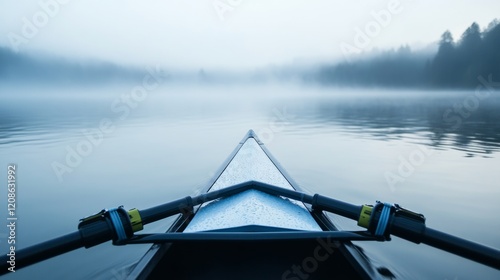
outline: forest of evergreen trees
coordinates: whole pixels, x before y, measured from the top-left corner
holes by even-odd
[[[485,30],[481,31],[478,24],[474,23],[466,29],[459,40],[455,41],[450,32],[446,31],[441,37],[437,53],[431,56],[420,53],[412,52],[408,46],[402,47],[397,50],[392,50],[368,59],[363,59],[353,62],[347,62],[335,65],[328,65],[321,67],[314,75],[314,80],[323,84],[396,87],[447,88],[474,88],[479,84],[478,77],[482,76],[486,78],[491,75],[493,81],[500,81],[500,22],[494,19]]]

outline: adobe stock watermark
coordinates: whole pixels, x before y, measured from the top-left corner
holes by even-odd
[[[396,192],[396,185],[403,182],[408,178],[415,172],[416,168],[422,165],[435,151],[426,146],[422,145],[418,145],[415,149],[411,151],[407,157],[403,157],[401,154],[398,158],[399,162],[396,172],[389,171],[385,172],[384,176],[386,181],[392,192]]]
[[[353,28],[355,32],[351,43],[343,41],[340,45],[341,52],[346,60],[349,61],[352,54],[359,54],[371,44],[373,39],[381,34],[381,32],[391,24],[393,17],[401,13],[404,9],[403,5],[400,0],[389,0],[385,8],[378,11],[373,10],[370,12],[371,20],[365,23],[362,28],[358,27]]]
[[[273,110],[274,115],[271,121],[269,121],[268,126],[258,130],[257,134],[262,142],[267,144],[273,141],[276,133],[282,132],[287,124],[297,116],[288,113],[286,106],[281,109],[283,110],[279,110],[275,108]]]
[[[118,122],[126,120],[134,109],[150,95],[148,94],[158,88],[161,83],[163,83],[168,76],[158,65],[155,69],[147,68],[148,73],[143,77],[141,85],[134,86],[129,93],[123,94],[111,103],[110,109],[116,116],[116,118],[104,118],[100,120],[96,128],[90,129],[82,130],[83,139],[73,146],[66,146],[66,154],[63,162],[53,161],[51,165],[54,172],[60,182],[63,182],[63,176],[67,173],[72,173],[83,161],[87,157],[93,152],[96,147],[100,146],[105,138],[105,136],[114,132]]]
[[[304,258],[300,264],[294,264],[287,270],[283,273],[281,279],[284,280],[296,280],[309,279],[310,275],[316,272],[320,266],[320,264],[326,261],[340,246],[340,242],[333,240],[330,238],[317,238],[316,240],[318,244],[314,249],[311,256]]]
[[[11,32],[7,34],[10,44],[12,48],[15,52],[18,52],[21,45],[29,43],[29,41],[37,36],[41,30],[49,24],[51,18],[55,17],[59,14],[62,7],[72,0],[40,0],[38,3],[39,9],[30,17],[21,17],[22,25],[19,33]]]
[[[450,127],[443,130],[444,133],[448,132],[452,132],[458,130],[466,119],[470,117],[479,107],[481,101],[485,99],[490,97],[492,92],[496,90],[500,89],[500,82],[493,82],[491,73],[488,77],[488,80],[481,76],[478,77],[479,84],[477,86],[473,94],[468,95],[463,101],[459,103],[455,103],[452,108],[447,109],[443,114],[443,119],[444,123]],[[485,91],[483,90],[483,86],[487,90]]]
[[[244,0],[216,0],[212,2],[212,5],[217,15],[221,21],[225,21],[226,17],[226,13],[232,12],[244,2]]]
[[[462,125],[480,106],[480,102],[490,97],[493,92],[500,89],[500,82],[496,82],[492,80],[492,75],[490,74],[487,81],[482,75],[478,77],[479,84],[477,86],[474,92],[466,97],[459,103],[455,103],[452,107],[445,110],[443,114],[443,123],[445,128],[437,133],[438,135],[446,133],[450,133],[458,130]],[[419,145],[406,157],[398,156],[399,162],[396,172],[392,171],[388,171],[383,174],[388,185],[393,193],[396,189],[396,185],[402,183],[415,172],[418,167],[425,163],[426,160],[436,152],[426,146]]]

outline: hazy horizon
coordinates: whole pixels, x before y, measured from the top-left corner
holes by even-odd
[[[3,3],[7,6],[0,11],[4,23],[0,27],[0,45],[23,53],[48,54],[79,60],[101,60],[128,66],[160,65],[180,70],[197,69],[239,69],[244,70],[292,64],[305,65],[322,62],[341,62],[362,53],[397,48],[403,45],[408,45],[415,50],[425,49],[436,44],[442,33],[449,29],[457,40],[462,33],[474,21],[483,29],[495,18],[500,7],[500,2],[484,0],[473,5],[451,1],[432,2],[403,0],[334,2],[328,1],[291,3],[282,1],[206,1],[198,3],[166,3],[158,1],[116,3],[92,1],[78,2],[67,0],[46,0]]]

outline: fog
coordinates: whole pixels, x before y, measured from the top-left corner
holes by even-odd
[[[187,3],[176,1],[105,1],[34,0],[21,2],[11,1],[1,1],[0,17],[2,21],[0,28],[0,45],[17,51],[42,55],[49,54],[72,59],[91,59],[141,67],[159,65],[165,68],[187,71],[230,69],[252,70],[264,67],[295,63],[338,62],[376,50],[386,50],[408,44],[413,50],[424,48],[436,41],[447,28],[457,38],[473,21],[484,27],[497,16],[500,9],[500,2],[493,0],[483,0],[474,2],[438,1],[383,0],[375,1],[331,1],[323,0],[312,3],[305,1],[232,1],[220,0],[196,1]],[[359,40],[359,36],[367,36],[366,43]]]
[[[426,49],[414,51],[407,44],[396,49],[374,51],[364,55],[359,55],[347,62],[299,62],[256,68],[252,70],[217,70],[201,68],[186,70],[156,66],[143,68],[139,67],[125,66],[105,61],[91,60],[71,60],[52,55],[38,55],[18,53],[8,48],[0,48],[0,81],[13,84],[30,82],[30,83],[54,85],[99,85],[112,82],[139,82],[150,72],[161,71],[167,83],[176,84],[224,85],[237,84],[256,84],[282,82],[291,82],[310,85],[403,88],[473,88],[485,83],[494,84],[500,80],[500,57],[498,49],[500,45],[500,23],[496,19],[483,29],[474,21],[456,41],[450,31],[446,30],[435,48],[431,45]]]

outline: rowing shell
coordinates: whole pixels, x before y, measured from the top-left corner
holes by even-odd
[[[287,279],[291,280],[310,279],[384,279],[358,247],[349,242],[339,242],[326,238],[313,240],[243,241],[206,241],[154,244],[133,268],[127,279]],[[167,232],[235,231],[239,232],[298,231],[337,231],[336,227],[323,212],[312,210],[303,203],[268,194],[255,190],[249,190],[226,198],[202,204],[194,213],[181,214]],[[250,181],[256,181],[287,189],[302,191],[278,163],[251,129],[202,192],[214,192],[230,186]]]

